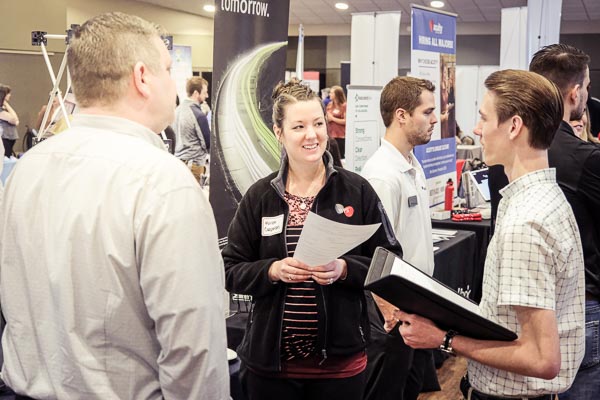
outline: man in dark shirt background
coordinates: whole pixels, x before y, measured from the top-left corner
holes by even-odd
[[[599,333],[600,313],[600,147],[592,143],[586,142],[576,137],[568,121],[574,119],[580,119],[585,109],[590,84],[589,69],[590,57],[582,51],[569,45],[553,44],[540,49],[533,57],[529,67],[530,71],[543,75],[557,85],[563,97],[564,105],[564,115],[548,153],[550,167],[555,167],[557,180],[573,210],[580,232],[585,262],[586,298],[586,348],[584,358],[572,387],[566,392],[558,396],[562,399],[592,400],[600,398],[600,337]]]

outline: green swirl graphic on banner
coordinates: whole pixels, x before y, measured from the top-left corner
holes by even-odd
[[[220,155],[224,163],[224,168],[232,181],[228,185],[233,185],[243,195],[252,184],[275,170],[279,167],[280,151],[277,140],[270,127],[261,118],[257,88],[261,70],[264,64],[274,52],[286,46],[288,42],[277,42],[258,47],[243,55],[230,66],[217,93],[215,114],[217,118],[219,140],[221,145]]]

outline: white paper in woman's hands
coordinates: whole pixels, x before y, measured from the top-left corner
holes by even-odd
[[[370,238],[378,229],[381,223],[366,225],[356,225],[344,224],[332,221],[310,212],[305,221],[293,258],[294,258],[310,266],[317,266],[326,264],[338,258]]]

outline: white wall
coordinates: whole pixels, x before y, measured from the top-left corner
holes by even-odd
[[[170,34],[174,36],[174,44],[192,46],[192,69],[201,71],[212,70],[213,54],[213,19],[165,8],[142,2],[118,0],[67,0],[66,14],[67,26],[71,24],[80,24],[92,17],[101,13],[111,11],[119,11],[139,16],[160,25]]]
[[[499,66],[465,66],[457,65],[456,70],[456,120],[463,132],[475,138],[476,143],[479,143],[479,137],[473,134],[473,130],[477,123],[479,117],[478,113],[485,91],[484,80],[493,72],[498,70]]]

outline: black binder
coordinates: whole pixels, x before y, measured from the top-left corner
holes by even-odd
[[[366,288],[405,312],[420,315],[431,320],[443,330],[455,330],[461,335],[478,339],[491,340],[512,341],[518,337],[515,333],[479,315],[477,304],[462,296],[452,289],[416,268],[382,247],[378,247],[375,251],[365,283]]]

